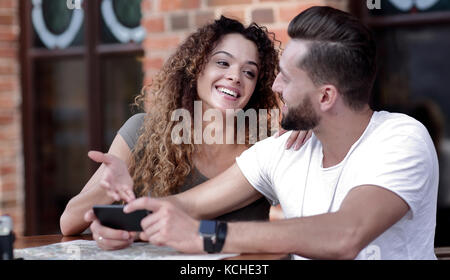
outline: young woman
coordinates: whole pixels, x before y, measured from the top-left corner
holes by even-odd
[[[231,143],[218,144],[194,143],[194,123],[189,128],[191,142],[180,144],[174,143],[172,133],[175,126],[180,122],[170,120],[175,109],[184,109],[188,111],[192,120],[196,119],[194,112],[195,101],[201,101],[202,112],[211,109],[218,110],[224,117],[227,109],[266,109],[268,113],[268,121],[270,125],[270,109],[279,109],[279,100],[271,89],[278,67],[278,53],[266,29],[255,24],[245,27],[240,22],[223,17],[191,34],[168,60],[153,81],[149,92],[144,91],[136,98],[136,103],[145,108],[146,114],[138,114],[130,118],[119,131],[106,155],[91,153],[90,158],[103,163],[79,194],[70,200],[60,220],[61,231],[65,235],[79,234],[89,226],[91,221],[87,222],[83,219],[84,214],[95,204],[110,204],[117,200],[130,200],[136,196],[164,196],[181,192],[212,178],[231,166],[237,156],[250,146],[248,139],[248,130],[245,144]],[[108,157],[121,159],[128,168],[132,181],[124,183],[134,190],[119,196],[116,192],[107,192],[109,172],[115,172],[107,168]],[[216,218],[220,220],[268,220],[270,204],[264,199],[260,199],[246,207]],[[117,249],[129,245],[133,240],[134,234],[108,229],[112,234],[103,236],[99,246],[106,249]],[[236,124],[201,121],[202,129],[214,127],[214,132],[225,139],[227,129],[233,128],[236,134]],[[292,134],[291,143],[301,144],[304,135]]]

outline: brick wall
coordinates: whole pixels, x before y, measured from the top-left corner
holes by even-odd
[[[284,44],[288,41],[286,29],[290,20],[301,11],[311,6],[318,5],[327,5],[347,11],[348,0],[142,0],[142,24],[147,30],[148,34],[143,46],[146,51],[143,65],[145,74],[144,84],[150,83],[153,75],[157,72],[168,57],[187,35],[200,26],[222,15],[238,19],[246,25],[253,22],[263,25],[276,34],[276,38]]]
[[[1,0],[0,3],[0,215],[7,214],[13,218],[14,226],[14,231],[18,234],[22,234],[24,227],[23,223],[24,219],[23,198],[24,191],[22,166],[23,162],[21,127],[21,115],[20,111],[21,101],[20,81],[18,52],[19,48],[19,1],[15,0]]]

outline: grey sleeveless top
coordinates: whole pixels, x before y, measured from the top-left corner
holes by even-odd
[[[215,218],[218,220],[227,221],[239,221],[262,220],[268,220],[269,217],[270,205],[266,198],[262,198],[245,207]],[[134,147],[140,134],[140,129],[142,126],[144,121],[145,113],[138,113],[129,118],[122,127],[118,131],[129,147],[131,151]],[[202,174],[195,168],[186,178],[184,183],[181,187],[180,191],[182,192],[187,190],[208,180],[209,179]]]

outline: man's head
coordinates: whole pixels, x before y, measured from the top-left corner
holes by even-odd
[[[288,34],[292,39],[287,46],[280,61],[281,71],[274,84],[273,89],[282,93],[287,106],[285,106],[282,126],[288,129],[312,129],[320,122],[320,111],[324,111],[333,107],[338,95],[349,109],[357,111],[366,107],[369,102],[376,71],[376,65],[375,61],[376,51],[375,43],[369,30],[350,14],[328,7],[311,7],[298,15],[289,23]]]

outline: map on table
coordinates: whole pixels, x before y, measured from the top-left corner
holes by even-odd
[[[111,251],[106,251],[99,248],[95,241],[85,240],[76,240],[68,242],[58,243],[37,247],[14,250],[14,258],[22,258],[26,260],[214,260],[236,256],[239,254],[187,254],[181,253],[169,247],[162,247],[143,242],[134,242],[131,246],[124,249]]]

